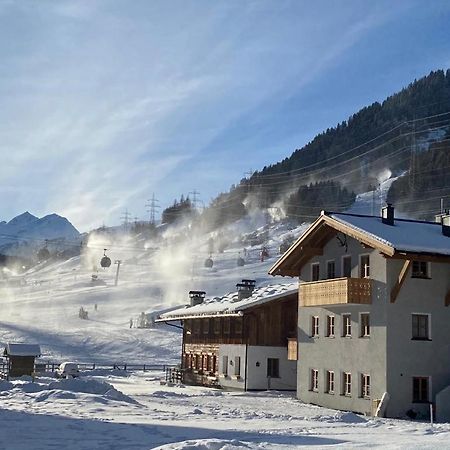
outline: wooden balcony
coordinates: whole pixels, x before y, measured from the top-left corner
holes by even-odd
[[[323,280],[312,282],[300,283],[299,292],[299,301],[300,306],[321,306],[347,304],[371,304],[371,296],[372,292],[371,285],[371,280],[366,278],[338,278],[336,279]]]

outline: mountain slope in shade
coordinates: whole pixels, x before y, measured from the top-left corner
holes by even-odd
[[[30,257],[32,253],[45,245],[47,239],[51,248],[55,250],[64,250],[72,246],[77,245],[80,241],[80,233],[67,219],[56,214],[52,214],[39,218],[33,215],[28,211],[15,217],[8,222],[0,222],[0,253],[13,256],[26,256]]]

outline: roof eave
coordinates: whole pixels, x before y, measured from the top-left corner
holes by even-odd
[[[336,231],[341,232],[357,240],[370,247],[378,249],[382,253],[387,256],[393,256],[396,251],[394,247],[371,236],[363,231],[343,223],[329,215],[326,211],[322,211],[322,213],[285,253],[269,270],[269,274],[273,276],[279,275],[292,277],[299,276],[301,269],[306,262],[297,266],[294,271],[292,268],[293,264],[287,263],[294,255],[303,250],[303,246],[306,242],[305,250],[308,250],[307,240],[324,224]],[[315,255],[311,254],[311,257]]]
[[[243,313],[238,311],[239,312],[232,312],[226,313],[226,312],[195,314],[188,314],[180,316],[173,316],[165,318],[160,318],[155,320],[155,323],[167,322],[185,320],[189,319],[206,318],[229,317],[239,317],[243,315]]]

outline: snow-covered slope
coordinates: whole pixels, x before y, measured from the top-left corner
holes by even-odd
[[[266,273],[278,256],[278,245],[288,236],[297,236],[305,226],[294,228],[286,223],[277,223],[270,226],[263,225],[254,231],[254,236],[264,235],[270,256],[262,263],[260,259],[261,245],[244,247],[242,242],[253,225],[246,219],[232,225],[227,238],[228,246],[223,253],[213,253],[213,268],[204,267],[205,259],[209,257],[207,242],[210,236],[195,237],[181,240],[182,233],[168,232],[161,243],[146,242],[126,236],[112,237],[92,234],[85,252],[64,262],[41,263],[21,276],[2,282],[2,315],[0,321],[0,345],[9,341],[37,343],[41,345],[44,359],[118,363],[173,363],[179,361],[180,335],[177,329],[161,325],[153,329],[134,328],[142,312],[149,314],[189,302],[188,290],[205,290],[208,296],[220,296],[235,290],[235,285],[244,278],[256,279],[257,287],[275,283],[291,283],[291,279],[274,279]],[[105,247],[112,262],[110,268],[101,268],[99,263]],[[117,266],[115,260],[121,260],[118,286],[114,286]],[[88,312],[88,320],[79,319],[80,306]],[[245,258],[245,267],[237,267],[238,254]],[[130,329],[130,318],[134,327]]]

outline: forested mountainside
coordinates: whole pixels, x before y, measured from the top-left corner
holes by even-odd
[[[413,217],[431,219],[439,207],[441,197],[445,198],[444,207],[450,207],[450,177],[446,176],[450,167],[450,150],[448,142],[450,138],[450,69],[432,72],[427,76],[413,82],[408,86],[380,103],[376,102],[364,108],[336,126],[321,133],[305,146],[295,151],[282,161],[266,167],[232,187],[229,192],[220,194],[203,213],[202,218],[209,229],[241,217],[251,208],[270,209],[271,214],[282,215],[297,221],[310,220],[318,215],[322,209],[341,211],[346,209],[354,202],[356,194],[376,189],[387,173],[393,177],[402,175],[391,187],[386,199],[395,204],[397,210]],[[170,222],[181,215],[184,204],[181,202],[165,211],[165,221]],[[191,209],[189,204],[186,213]]]
[[[319,134],[308,144],[292,153],[290,157],[256,172],[249,179],[244,179],[228,193],[222,194],[213,202],[211,209],[222,219],[218,222],[226,221],[226,212],[242,213],[243,206],[280,207],[290,218],[303,220],[324,208],[343,211],[354,199],[356,194],[376,188],[380,180],[380,173],[390,171],[393,176],[408,173],[412,168],[413,185],[409,176],[394,183],[388,199],[398,204],[398,209],[422,217],[432,217],[430,204],[427,211],[418,211],[413,206],[416,199],[425,200],[432,197],[447,196],[448,202],[450,192],[449,181],[444,175],[449,166],[448,158],[449,150],[446,140],[450,134],[450,70],[438,70],[414,82],[399,92],[389,97],[381,103],[377,102],[360,110],[345,121]],[[439,201],[437,200],[433,210],[437,209]],[[408,186],[413,186],[411,193]]]
[[[450,208],[450,142],[447,137],[438,142],[431,144],[428,150],[419,152],[413,155],[410,170],[402,177],[396,180],[392,185],[387,196],[387,201],[394,204],[399,211],[407,215],[422,219],[432,219],[433,215],[437,212],[441,199],[444,199],[444,208]]]

